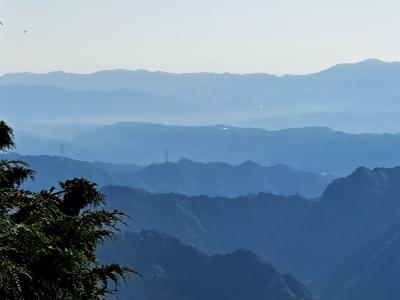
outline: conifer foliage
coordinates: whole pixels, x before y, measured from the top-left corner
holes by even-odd
[[[104,197],[99,193],[95,184],[82,179],[73,179],[60,183],[59,187],[37,193],[25,190],[21,186],[25,181],[33,179],[35,173],[22,161],[0,160],[0,299],[48,299],[79,300],[104,299],[107,295],[117,292],[119,282],[129,273],[137,272],[117,264],[101,265],[96,258],[96,249],[107,239],[114,239],[116,235],[116,226],[121,222],[124,215],[118,211],[108,211],[103,209]],[[4,152],[14,147],[12,129],[4,122],[0,120],[0,151]]]

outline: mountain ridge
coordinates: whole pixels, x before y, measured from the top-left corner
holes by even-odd
[[[373,167],[377,166],[390,167],[400,164],[400,158],[392,150],[400,147],[400,134],[350,134],[329,129],[325,127],[311,127],[276,130],[268,130],[256,128],[229,126],[180,126],[125,122],[99,127],[75,137],[74,144],[90,152],[91,158],[107,162],[110,157],[116,162],[124,161],[144,164],[131,158],[136,158],[152,162],[159,161],[161,154],[165,149],[169,149],[170,157],[174,160],[185,158],[202,162],[218,161],[238,165],[248,159],[262,165],[285,164],[297,169],[317,173],[346,174],[359,166]],[[124,145],[123,149],[117,147],[117,145]],[[112,153],[120,153],[117,158]],[[102,145],[101,151],[97,149]]]
[[[268,299],[281,300],[313,300],[314,298],[304,285],[288,274],[279,273],[271,264],[267,263],[254,253],[246,250],[240,250],[230,253],[209,255],[166,234],[154,231],[144,231],[137,233],[127,232],[115,242],[101,249],[99,255],[105,260],[116,261],[120,263],[138,269],[145,277],[127,281],[127,286],[122,288],[120,297],[129,299],[132,295],[141,300],[179,300],[196,299],[229,300],[234,299],[241,300],[247,298],[251,293],[251,299],[258,300]]]
[[[361,132],[398,132],[397,117],[400,112],[400,105],[397,100],[400,96],[400,90],[396,80],[400,75],[400,64],[368,60],[359,63],[340,65],[310,75],[278,76],[259,74],[240,75],[230,74],[213,74],[209,73],[175,74],[163,72],[131,71],[106,71],[89,74],[77,75],[57,72],[42,75],[24,74],[5,75],[0,78],[0,104],[10,107],[7,113],[2,111],[0,117],[20,122],[25,121],[37,122],[46,118],[55,122],[68,120],[72,122],[87,120],[99,123],[101,119],[113,122],[128,120],[150,121],[160,123],[173,121],[183,124],[200,124],[227,123],[235,125],[267,128],[271,129],[322,125],[346,131]],[[28,107],[32,114],[21,117],[17,108],[13,107],[14,102]],[[72,112],[67,104],[72,104],[75,108]],[[54,103],[58,103],[62,109],[55,108]],[[92,103],[92,109],[87,108],[87,103]],[[55,87],[64,88],[55,93]]]
[[[262,75],[262,76],[279,78],[286,77],[299,77],[313,75],[331,71],[339,68],[340,69],[344,67],[355,66],[368,66],[396,65],[400,64],[400,61],[386,61],[375,58],[369,58],[355,62],[339,63],[318,71],[302,74],[286,74],[280,75],[264,72],[234,73],[236,72],[173,72],[158,70],[136,69],[125,69],[121,68],[100,70],[91,72],[84,73],[68,72],[60,70],[39,73],[35,72],[25,72],[5,73],[0,76],[0,81],[4,78],[24,75],[25,76],[48,76],[52,75],[63,76],[69,76],[73,75],[78,76],[86,76],[95,75],[113,72],[129,73],[133,72],[149,74],[176,75],[192,75],[196,74],[203,75],[221,75],[244,76],[257,76]]]
[[[101,187],[107,185],[122,185],[137,188],[141,188],[153,192],[178,192],[190,195],[236,196],[260,192],[272,192],[287,195],[298,193],[311,198],[320,196],[324,189],[334,177],[330,175],[319,175],[308,172],[298,171],[283,165],[278,165],[267,167],[251,162],[244,163],[236,166],[221,162],[205,163],[195,162],[188,159],[183,159],[176,162],[169,162],[144,166],[123,164],[116,164],[75,160],[67,157],[42,155],[38,156],[23,156],[16,153],[11,153],[7,155],[0,155],[0,158],[13,159],[19,159],[29,163],[36,172],[36,180],[25,184],[26,188],[36,190],[47,189],[69,178],[82,177],[97,183]]]
[[[334,180],[319,199],[312,201],[299,196],[280,196],[267,193],[262,193],[234,198],[197,196],[193,197],[170,193],[153,194],[124,187],[110,186],[103,188],[102,192],[107,196],[111,208],[121,209],[136,218],[132,226],[137,229],[149,229],[162,230],[177,237],[210,253],[230,251],[239,247],[243,247],[259,254],[282,270],[286,271],[303,280],[313,282],[334,272],[344,260],[358,249],[383,234],[398,223],[400,184],[400,168],[381,168],[371,169],[361,168],[344,178]]]

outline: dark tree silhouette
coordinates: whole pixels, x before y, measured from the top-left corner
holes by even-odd
[[[21,189],[22,183],[33,178],[34,173],[23,161],[0,160],[0,299],[72,299],[103,299],[111,293],[117,293],[119,283],[127,274],[135,271],[117,264],[102,265],[97,262],[96,249],[107,239],[114,239],[116,235],[116,226],[121,222],[124,215],[118,211],[108,211],[101,208],[105,198],[98,192],[96,184],[80,179],[69,180],[61,183],[58,189],[54,188],[36,193]],[[5,122],[0,121],[0,152],[14,148],[13,131]]]

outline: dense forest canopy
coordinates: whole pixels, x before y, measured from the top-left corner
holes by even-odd
[[[34,172],[22,160],[0,160],[0,299],[7,299],[103,299],[108,295],[116,292],[120,281],[128,274],[135,271],[117,264],[102,265],[97,261],[96,250],[104,241],[116,237],[116,225],[122,221],[123,213],[118,211],[107,211],[100,206],[106,202],[98,190],[96,184],[77,178],[60,183],[58,188],[52,188],[48,191],[32,192],[21,188],[21,184],[34,178]],[[14,147],[13,131],[5,122],[0,121],[0,151],[4,152]]]

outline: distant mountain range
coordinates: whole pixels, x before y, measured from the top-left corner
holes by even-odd
[[[223,125],[207,126],[170,126],[155,124],[129,122],[91,128],[87,128],[81,133],[75,132],[69,140],[62,141],[18,131],[16,133],[17,150],[24,154],[54,154],[60,152],[60,144],[64,145],[65,155],[79,160],[98,161],[117,163],[146,165],[164,161],[164,151],[168,149],[170,161],[178,161],[185,158],[200,162],[223,162],[238,165],[250,160],[265,166],[284,164],[297,169],[321,174],[325,173],[341,175],[347,174],[359,166],[372,167],[392,167],[400,164],[400,134],[349,134],[332,130],[328,128],[310,128],[288,129],[276,131],[268,131],[261,129],[232,127]]]
[[[122,187],[105,187],[102,191],[107,197],[111,208],[119,208],[134,218],[134,222],[130,222],[129,230],[154,229],[163,231],[211,253],[230,252],[238,248],[244,248],[254,251],[275,265],[278,269],[286,271],[307,282],[313,289],[329,299],[344,300],[359,300],[396,299],[398,288],[397,279],[400,275],[400,257],[397,253],[400,233],[399,219],[400,203],[397,198],[400,193],[400,167],[398,168],[379,168],[375,169],[359,168],[347,177],[334,180],[328,187],[318,201],[311,201],[298,196],[285,197],[268,194],[262,194],[233,198],[197,196],[191,197],[175,194],[150,194],[146,192]],[[377,296],[378,291],[382,291],[383,298]]]
[[[245,75],[204,73],[178,74],[159,72],[116,70],[99,72],[91,74],[71,74],[60,72],[45,74],[33,74],[27,73],[7,74],[0,77],[0,105],[8,109],[0,111],[0,118],[12,121],[16,124],[23,122],[58,122],[109,123],[130,120],[161,123],[184,124],[227,124],[275,129],[310,126],[325,126],[345,131],[360,132],[399,132],[398,121],[400,110],[400,87],[397,79],[400,75],[400,63],[388,63],[373,59],[358,63],[338,65],[318,73],[298,76],[289,75],[280,77],[266,74],[249,74]],[[21,107],[27,108],[21,111]]]
[[[313,299],[307,288],[293,277],[275,269],[293,274],[324,300],[398,300],[400,293],[398,281],[400,274],[400,166],[400,112],[400,63],[388,63],[373,59],[354,64],[341,64],[315,74],[277,76],[266,74],[215,74],[209,73],[175,74],[160,72],[114,70],[82,75],[57,72],[46,74],[23,73],[0,76],[0,108],[0,120],[4,119],[14,126],[19,154],[0,155],[0,159],[21,159],[29,163],[36,172],[37,181],[23,186],[35,190],[50,187],[67,178],[83,177],[98,183],[111,209],[120,209],[129,216],[122,239],[101,249],[103,260],[118,259],[138,268],[147,277],[131,281],[121,294],[128,299],[134,294],[143,300],[216,299],[251,299],[298,300]]]
[[[99,251],[99,255],[105,262],[117,262],[137,269],[145,277],[141,278],[133,278],[128,281],[126,287],[122,286],[118,299],[159,300],[241,300],[245,299],[262,300],[268,299],[279,300],[310,300],[314,299],[305,286],[289,275],[278,273],[273,266],[265,262],[259,257],[250,251],[240,250],[228,254],[208,255],[165,234],[151,231],[136,233],[126,232],[124,236]]]
[[[111,184],[133,186],[135,172],[142,168],[142,166],[136,165],[103,163],[101,162],[91,162],[75,160],[69,158],[57,156],[40,155],[36,156],[32,155],[28,155],[24,156],[17,153],[11,153],[4,155],[0,155],[0,159],[17,160],[21,160],[27,163],[35,172],[35,180],[27,182],[24,187],[35,191],[39,191],[43,189],[48,189],[53,186],[58,186],[59,181],[64,181],[73,178],[84,178],[94,182],[101,186]]]
[[[327,185],[332,181],[334,177],[330,175],[319,175],[307,172],[297,171],[285,165],[276,165],[269,167],[264,167],[250,161],[244,163],[236,166],[225,163],[198,163],[185,159],[173,163],[154,164],[141,169],[135,174],[140,187],[150,192],[170,192],[179,193],[187,195],[193,195],[226,196],[231,197],[261,192],[268,192],[283,195],[291,195],[297,193],[309,198],[320,196]]]
[[[58,182],[75,177],[82,177],[95,182],[100,186],[111,185],[119,185],[144,189],[151,192],[172,192],[193,195],[227,196],[231,197],[261,192],[270,192],[284,195],[288,195],[297,193],[310,198],[320,196],[328,184],[335,178],[329,175],[319,175],[307,172],[297,171],[284,165],[277,165],[269,167],[264,167],[249,161],[238,166],[234,166],[224,163],[198,163],[185,159],[174,163],[170,162],[145,166],[115,164],[96,162],[90,163],[57,156],[22,156],[16,153],[12,153],[2,157],[9,159],[20,159],[28,163],[36,172],[36,180],[28,183],[24,187],[35,190],[47,189],[53,186],[57,186]]]

